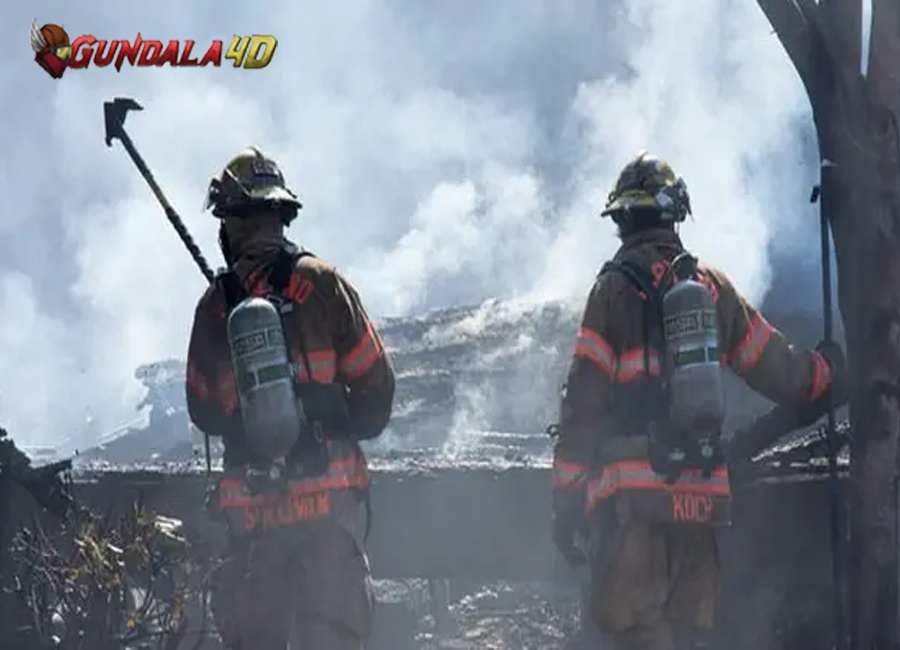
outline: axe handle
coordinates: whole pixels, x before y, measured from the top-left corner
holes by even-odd
[[[136,149],[127,133],[123,129],[118,135],[125,149],[144,178],[158,201],[163,208],[166,216],[174,228],[208,282],[212,283],[214,279],[214,273],[180,217],[170,204],[144,161]]]

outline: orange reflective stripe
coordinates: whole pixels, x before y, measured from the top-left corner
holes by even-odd
[[[294,273],[291,277],[289,283],[284,292],[285,297],[297,304],[301,304],[305,302],[308,297],[313,293],[314,288],[311,282],[305,278],[301,278],[298,274]]]
[[[612,377],[615,371],[615,356],[611,347],[604,337],[589,328],[581,327],[578,331],[576,344],[574,354],[590,360],[605,374],[609,377]]]
[[[246,277],[243,282],[248,294],[255,297],[265,297],[271,290],[266,273],[266,269],[262,268],[257,268],[250,272]]]
[[[751,321],[749,328],[743,339],[730,356],[730,363],[732,367],[738,374],[745,375],[753,369],[759,360],[768,342],[774,334],[773,328],[764,320],[760,314],[756,313]]]
[[[589,471],[587,466],[577,463],[569,462],[554,458],[551,474],[551,484],[553,488],[575,488],[584,486]]]
[[[653,283],[654,287],[659,288],[662,279],[669,267],[668,261],[658,261],[651,264],[651,274],[653,278]]]
[[[290,496],[302,496],[330,490],[349,489],[362,489],[368,486],[367,481],[360,477],[324,478],[308,479],[291,483],[289,490],[286,494]],[[283,495],[248,494],[243,490],[236,490],[228,492],[222,491],[220,498],[220,507],[241,507],[261,505],[278,501]]]
[[[188,360],[186,374],[186,383],[189,391],[202,402],[209,398],[209,390],[207,381],[205,377],[197,368],[195,361],[189,358]]]
[[[355,347],[340,358],[339,363],[340,372],[348,379],[358,378],[368,372],[380,357],[383,351],[383,346],[380,338],[371,323],[367,322],[367,329]]]
[[[814,365],[813,381],[810,394],[810,399],[815,400],[819,398],[826,392],[830,385],[831,381],[831,369],[827,362],[821,353],[815,351],[812,353],[813,367]]]
[[[245,481],[238,477],[224,477],[219,481],[219,505],[224,508],[237,507],[264,506],[278,502],[286,497],[297,497],[331,490],[364,489],[369,486],[369,477],[365,462],[362,458],[349,458],[332,461],[326,473],[317,477],[299,479],[290,481],[287,492],[282,494],[254,494],[250,493]]]
[[[587,510],[591,510],[600,502],[623,490],[654,490],[667,492],[692,493],[710,496],[731,497],[731,491],[728,470],[725,466],[713,471],[707,479],[699,469],[685,469],[674,483],[665,483],[662,477],[656,473],[648,462],[640,461],[624,461],[606,466],[600,476],[589,481],[587,488]]]
[[[329,383],[333,382],[336,376],[336,354],[334,350],[317,350],[308,353],[308,359],[313,380],[320,383]],[[309,379],[304,359],[301,353],[295,354],[295,360],[298,382],[305,382]]]
[[[628,383],[644,373],[645,369],[645,348],[639,348],[623,352],[619,357],[614,379],[618,383]],[[659,353],[655,350],[651,349],[649,352],[649,374],[657,376],[661,374],[661,366]]]

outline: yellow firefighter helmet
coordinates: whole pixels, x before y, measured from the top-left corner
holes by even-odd
[[[605,209],[601,212],[601,216],[610,216],[617,222],[631,213],[652,211],[658,212],[660,221],[666,223],[676,223],[684,221],[691,212],[690,200],[685,183],[681,178],[676,176],[671,166],[663,160],[645,151],[641,151],[623,167],[618,176],[613,190],[609,193]]]
[[[246,214],[250,209],[261,206],[271,206],[285,209],[285,223],[291,222],[302,205],[295,193],[287,188],[282,171],[275,161],[266,155],[258,147],[248,147],[231,159],[219,175],[211,179],[208,190],[204,209],[212,208],[214,215],[218,217]]]

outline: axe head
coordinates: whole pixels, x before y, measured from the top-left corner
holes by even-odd
[[[105,141],[107,146],[112,146],[112,140],[117,138],[121,140],[125,134],[124,129],[124,124],[127,113],[131,110],[143,110],[142,106],[137,103],[134,99],[128,98],[118,97],[104,103],[105,131]]]

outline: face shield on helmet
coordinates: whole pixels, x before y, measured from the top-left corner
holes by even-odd
[[[240,153],[227,164],[220,175],[211,179],[203,209],[211,209],[216,217],[233,216],[247,216],[252,209],[258,207],[272,207],[283,210],[285,225],[294,219],[302,205],[295,194],[287,188],[282,172],[275,161],[264,155],[257,147],[250,147]]]
[[[659,224],[682,223],[691,212],[690,200],[686,185],[681,178],[677,177],[669,164],[645,152],[640,152],[634,159],[624,166],[617,179],[614,189],[609,193],[605,209],[601,212],[601,216],[611,216],[616,223],[627,221],[633,214],[656,214]]]

